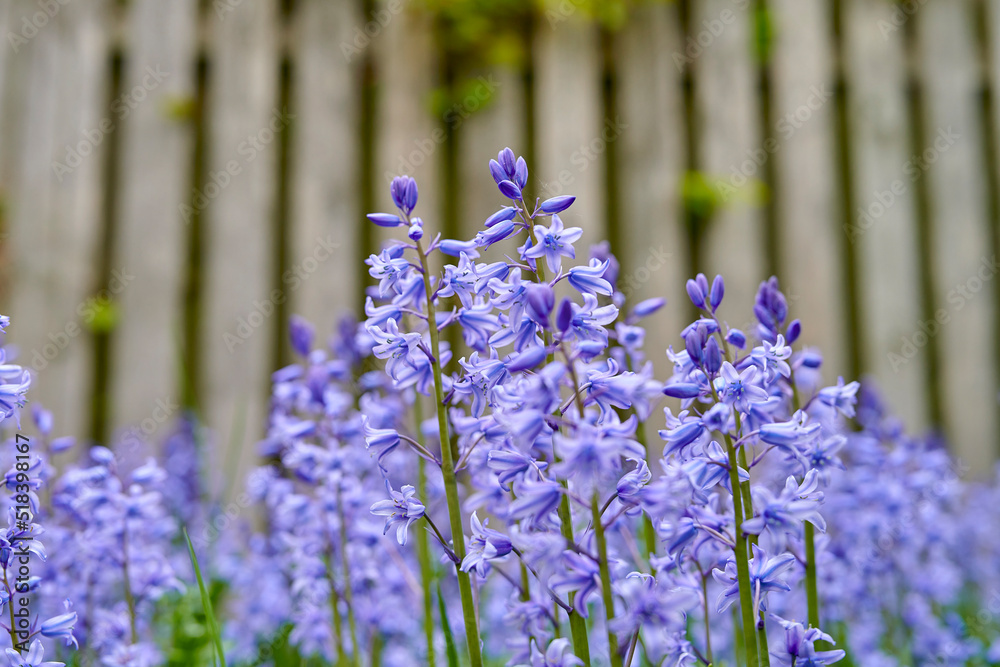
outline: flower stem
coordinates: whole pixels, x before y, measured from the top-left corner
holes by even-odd
[[[611,667],[622,667],[622,657],[619,652],[617,636],[611,627],[615,615],[614,602],[607,551],[606,538],[600,514],[600,503],[596,488],[593,493],[591,503],[594,529],[599,559],[599,565],[603,599],[606,614],[610,661]]]
[[[804,530],[805,552],[805,575],[807,602],[807,613],[809,625],[814,628],[820,628],[816,563],[815,540],[815,529],[812,523],[806,521]]]
[[[455,462],[449,436],[447,412],[444,404],[439,335],[433,310],[433,288],[431,284],[428,263],[422,244],[418,240],[416,247],[420,260],[427,303],[428,321],[432,355],[431,361],[434,379],[435,399],[442,458],[442,474],[455,553],[461,563],[466,553],[464,537],[464,530],[455,472]],[[466,640],[472,667],[482,667],[482,661],[478,623],[469,574],[456,567],[463,612]]]
[[[578,658],[583,662],[585,667],[590,667],[590,659],[589,644],[586,621],[576,610],[568,613],[574,654]],[[572,515],[568,495],[564,493],[561,498],[557,513],[560,520],[560,529],[563,536],[569,545],[575,545],[572,523]],[[547,282],[543,263],[539,260],[536,264],[536,276],[539,283]],[[547,347],[552,345],[552,334],[547,328],[544,332],[544,339]],[[574,379],[574,398],[580,406],[578,387]],[[546,363],[551,363],[554,359],[554,352],[550,352],[547,356]],[[575,593],[569,593],[568,602],[572,606],[574,602]],[[568,485],[565,479],[561,479],[559,483],[564,489],[568,489]],[[553,450],[553,459],[558,463],[558,457]]]
[[[713,656],[711,640],[711,634],[707,587],[707,576],[702,571],[701,576],[701,586],[704,604],[703,605],[705,630],[706,656],[709,666],[713,663]]]
[[[330,588],[330,597],[329,601],[332,615],[331,619],[334,633],[334,640],[336,644],[337,658],[337,663],[338,667],[345,667],[349,664],[344,650],[343,631],[343,624],[339,606],[340,597],[335,585],[335,578],[332,565],[333,559],[332,548],[328,548],[326,561],[327,571],[327,576]]]
[[[358,642],[357,628],[353,600],[353,591],[347,551],[348,542],[347,531],[347,524],[340,491],[338,487],[337,496],[337,504],[340,515],[340,528],[339,532],[341,557],[344,581],[344,599],[346,603],[348,618],[348,623],[352,647],[352,661],[355,667],[360,667],[361,663],[360,646]]]
[[[744,518],[738,467],[737,454],[729,434],[724,433],[729,461],[729,471],[734,510],[736,543],[735,554],[743,631],[748,667],[759,667],[759,658],[757,652],[755,635],[756,615],[752,605],[752,596],[750,586],[747,539],[741,528]]]
[[[805,581],[807,601],[807,615],[809,625],[814,628],[820,628],[815,543],[815,529],[812,523],[806,521],[804,528],[805,556]],[[800,399],[793,371],[788,378],[792,393],[793,408],[796,413],[800,408]]]
[[[427,664],[431,667],[436,666],[434,639],[435,633],[433,611],[433,573],[427,533],[420,529],[417,533],[417,552],[423,587],[423,603],[424,627],[427,644]],[[422,457],[418,457],[418,497],[427,502],[427,487],[426,462]],[[414,405],[414,416],[416,423],[415,433],[420,445],[426,447],[422,434],[421,425],[423,421],[423,413],[420,394],[416,394]]]

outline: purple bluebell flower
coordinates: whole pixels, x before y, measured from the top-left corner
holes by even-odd
[[[568,282],[582,294],[587,295],[603,294],[610,297],[613,293],[613,288],[611,283],[603,277],[609,269],[609,260],[601,261],[593,258],[587,266],[573,267],[568,273]]]
[[[551,640],[543,655],[539,650],[536,644],[532,644],[531,667],[578,667],[584,664],[582,660],[572,654],[569,640],[565,638],[559,638]]]
[[[539,209],[543,214],[551,215],[559,213],[569,208],[574,202],[577,197],[568,195],[563,195],[550,198],[540,204]]]
[[[418,189],[416,181],[408,176],[404,175],[393,178],[390,187],[391,196],[395,205],[408,216],[411,213],[417,204],[418,196]]]
[[[599,566],[589,557],[568,550],[563,552],[562,563],[564,567],[563,571],[552,578],[551,583],[553,590],[561,593],[575,592],[574,609],[584,618],[588,617],[588,602],[591,597],[599,592],[600,582]]]
[[[751,402],[762,402],[768,399],[768,393],[755,384],[758,369],[754,366],[749,366],[741,372],[737,372],[731,363],[725,361],[721,369],[721,377],[716,379],[715,384],[716,388],[724,402],[732,405],[742,412],[749,412]]]
[[[302,357],[308,356],[312,346],[315,332],[312,326],[308,321],[301,317],[294,315],[290,318],[289,328],[291,345],[293,350]]]
[[[524,258],[537,259],[544,257],[549,268],[553,273],[557,273],[561,270],[562,257],[575,258],[575,251],[572,244],[582,236],[583,230],[578,227],[565,228],[558,215],[552,215],[550,227],[535,225],[534,230],[537,243],[524,252]]]
[[[415,496],[415,488],[410,485],[405,485],[398,491],[394,490],[386,479],[385,485],[390,499],[378,501],[371,505],[370,511],[373,515],[386,517],[383,534],[386,534],[392,526],[396,526],[396,539],[400,545],[406,545],[408,528],[424,516],[425,507]]]
[[[833,664],[841,660],[846,656],[846,652],[840,649],[817,651],[815,645],[817,641],[825,642],[829,645],[835,644],[832,637],[817,628],[805,628],[801,623],[786,620],[772,613],[771,618],[778,622],[785,630],[785,643],[783,648],[774,650],[771,654],[775,660],[777,665],[784,667],[816,667]]]
[[[10,667],[65,667],[65,663],[50,661],[44,661],[44,648],[40,640],[35,639],[31,644],[29,649],[26,654],[23,654],[11,649],[6,649],[7,656],[9,661]]]
[[[470,520],[472,531],[472,537],[469,543],[466,557],[461,564],[461,569],[466,572],[475,569],[479,577],[486,577],[490,561],[504,557],[512,551],[512,545],[510,539],[501,533],[488,527],[489,519],[481,523],[476,512],[472,512]]]
[[[754,608],[758,611],[766,610],[767,594],[772,591],[790,591],[791,589],[779,576],[795,562],[795,557],[789,553],[783,553],[773,557],[768,557],[767,553],[757,545],[751,545],[754,554],[749,563],[750,571],[750,583],[753,594]],[[719,612],[724,611],[738,599],[739,593],[735,561],[731,559],[726,563],[725,570],[714,569],[712,575],[721,584],[726,587],[720,595],[717,607]]]

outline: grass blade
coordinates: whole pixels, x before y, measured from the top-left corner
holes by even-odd
[[[447,613],[446,607],[442,593],[440,583],[437,583],[437,594],[442,630],[444,635],[446,647],[446,653],[449,667],[459,667],[459,661],[458,654]]]
[[[197,580],[209,630],[211,632],[213,641],[218,658],[221,667],[226,667],[226,662],[223,649],[220,630],[214,615],[210,596],[206,588],[195,552],[189,536],[185,527],[183,532],[188,548],[191,561]]]

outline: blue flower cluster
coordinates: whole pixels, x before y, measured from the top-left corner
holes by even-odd
[[[283,666],[310,657],[341,665],[505,664],[515,667],[762,665],[989,665],[1000,661],[1000,483],[971,483],[938,439],[908,437],[868,384],[823,381],[821,353],[800,344],[802,331],[774,277],[760,284],[746,331],[727,324],[724,278],[697,275],[685,287],[697,314],[666,353],[670,376],[658,380],[646,351],[644,323],[665,304],[662,298],[628,304],[618,285],[618,264],[605,243],[577,263],[580,228],[568,226],[573,196],[530,202],[526,162],[506,148],[488,165],[503,201],[472,240],[448,239],[428,231],[418,214],[418,184],[403,175],[390,186],[396,212],[369,214],[370,220],[401,235],[367,260],[372,284],[361,321],[347,317],[322,345],[310,324],[296,317],[289,324],[296,362],[273,373],[267,432],[245,492],[228,505],[206,499],[197,460],[198,426],[187,417],[165,442],[165,462],[126,463],[110,450],[95,446],[58,476],[48,459],[73,441],[49,437],[53,418],[35,405],[31,416],[42,437],[27,468],[6,474],[12,507],[23,483],[37,522],[19,528],[14,517],[0,547],[5,576],[0,611],[11,609],[14,548],[46,527],[47,561],[30,587],[40,609],[58,608],[68,596],[77,609],[31,623],[30,645],[11,646],[10,665],[46,665],[41,638],[63,639],[106,665],[152,666],[169,660],[156,617],[158,606],[193,579],[179,527],[187,525],[213,579],[229,584],[218,608],[230,663]],[[31,377],[0,357],[0,415],[17,423]],[[39,541],[32,539],[32,559],[46,555]]]

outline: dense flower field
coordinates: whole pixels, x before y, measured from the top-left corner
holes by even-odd
[[[972,483],[936,438],[909,437],[869,386],[845,381],[824,385],[820,351],[797,346],[802,330],[774,277],[758,287],[751,331],[730,327],[723,278],[699,275],[686,283],[687,296],[699,314],[666,352],[674,374],[657,380],[644,343],[643,323],[655,320],[662,298],[630,304],[616,288],[618,265],[605,245],[592,248],[587,262],[575,261],[581,229],[565,226],[559,216],[576,202],[567,196],[531,203],[525,162],[506,148],[488,166],[505,202],[472,240],[442,239],[416,215],[417,183],[403,176],[391,183],[396,212],[370,214],[372,223],[399,231],[399,239],[366,260],[375,281],[362,321],[347,319],[324,345],[307,322],[294,318],[289,327],[298,363],[276,371],[261,467],[222,501],[207,494],[200,455],[211,436],[190,416],[154,449],[130,440],[108,449],[57,436],[52,415],[29,400],[31,376],[0,351],[0,409],[4,420],[8,525],[0,540],[0,614],[10,665],[196,665],[518,665],[568,667],[579,665],[1000,665],[1000,484]],[[469,353],[456,361],[445,337],[458,330]]]

